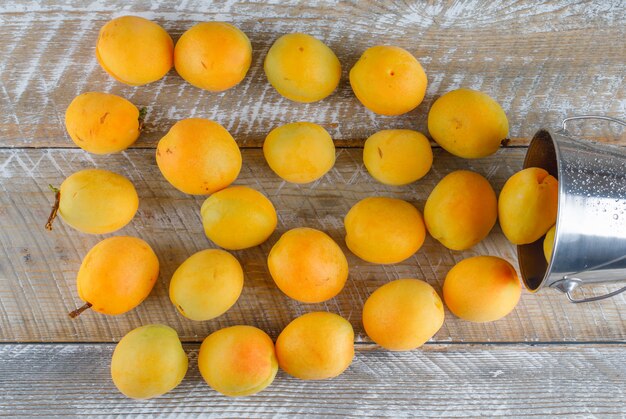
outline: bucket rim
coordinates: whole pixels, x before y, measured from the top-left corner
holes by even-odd
[[[532,167],[539,167],[547,171],[546,167],[541,167],[537,165],[531,165],[530,161],[530,151],[534,144],[544,142],[550,146],[554,151],[555,157],[556,173],[549,173],[554,176],[556,174],[557,182],[561,177],[561,152],[558,144],[554,138],[555,134],[567,136],[569,138],[566,131],[562,129],[556,131],[546,128],[542,128],[535,132],[527,151],[523,164],[523,170]],[[517,245],[518,266],[520,267],[520,271],[525,288],[531,293],[535,293],[544,288],[549,276],[554,259],[553,257],[559,245],[559,238],[557,233],[560,224],[562,207],[560,204],[561,199],[557,200],[557,217],[555,223],[555,233],[550,262],[546,262],[546,267],[542,277],[537,286],[533,288],[529,282],[520,263],[522,246],[532,245],[537,242],[521,245]],[[559,181],[558,184],[558,196],[561,197],[564,192],[564,185]],[[545,235],[544,235],[539,240],[542,247]],[[546,141],[546,136],[549,141]]]

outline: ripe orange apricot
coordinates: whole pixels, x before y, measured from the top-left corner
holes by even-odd
[[[182,78],[196,87],[215,92],[223,91],[233,87],[242,81],[247,73],[252,59],[252,49],[251,44],[246,34],[233,25],[222,22],[206,22],[197,24],[185,32],[176,43],[174,55],[176,70]]]
[[[124,16],[111,20],[101,28],[96,47],[96,58],[104,70],[118,81],[133,86],[143,85],[160,79],[173,67],[174,47],[172,39],[166,31],[158,24],[149,20],[135,16]]]
[[[434,289],[426,282],[416,279],[400,279],[385,284],[372,293],[365,303],[363,309],[363,324],[366,332],[373,341],[386,349],[400,351],[412,350],[422,345],[436,334],[443,324],[444,318],[444,309],[440,298]]]
[[[52,230],[52,223],[57,213],[70,226],[82,232],[92,234],[104,234],[113,232],[127,225],[133,218],[137,211],[139,203],[137,192],[133,184],[123,176],[103,169],[84,169],[69,176],[64,180],[59,189],[55,190],[57,194],[56,201],[46,225],[47,230]]]
[[[312,36],[301,33],[294,33],[284,35],[277,39],[268,51],[264,63],[264,69],[269,82],[281,95],[293,101],[307,103],[321,100],[328,96],[335,90],[339,83],[341,75],[341,66],[337,57],[331,49],[322,42]]]
[[[250,395],[260,392],[272,383],[278,370],[278,365],[273,340],[263,331],[252,326],[239,325],[221,329],[211,334],[203,341],[198,356],[198,363],[199,369],[204,379],[211,388],[225,395],[233,397]]]
[[[272,248],[268,256],[268,265],[271,276],[280,290],[293,299],[306,303],[319,303],[334,297],[342,290],[348,277],[348,263],[344,254],[335,241],[324,232],[310,228],[296,228],[285,232]]]
[[[554,243],[555,235],[555,231],[556,225],[553,225],[548,231],[545,236],[543,243],[543,250],[546,261],[550,264]]]
[[[73,99],[66,111],[65,118],[65,123],[68,133],[75,144],[86,151],[96,154],[105,154],[119,152],[127,148],[136,141],[140,133],[141,125],[140,113],[136,106],[124,98],[111,94],[96,92],[88,92],[80,95]]]
[[[490,256],[478,256],[465,259],[456,264],[448,273],[444,281],[443,292],[445,303],[452,313],[462,319],[474,322],[489,322],[497,320],[505,316],[513,310],[519,301],[521,290],[521,285],[516,272],[512,265],[501,258]]]
[[[164,177],[175,187],[185,193],[196,195],[210,194],[228,186],[236,179],[240,171],[242,162],[241,153],[237,144],[229,132],[218,123],[200,118],[191,118],[178,121],[159,142],[156,151],[156,160],[159,168]]]
[[[207,237],[219,246],[231,250],[238,250],[256,246],[266,241],[275,230],[277,223],[277,217],[275,209],[270,200],[260,192],[246,186],[231,186],[213,194],[206,199],[201,208],[201,215],[205,233]]]
[[[271,169],[279,176],[288,182],[299,183],[307,183],[317,180],[327,173],[333,166],[335,162],[335,147],[330,135],[322,126],[308,122],[293,122],[273,129],[266,137],[263,146],[264,155]]]
[[[128,397],[136,399],[148,399],[162,395],[172,390],[183,380],[188,368],[188,359],[176,331],[170,327],[160,324],[152,324],[139,327],[131,331],[122,338],[116,346],[111,361],[111,375],[113,382],[120,392]]]
[[[403,129],[391,129],[380,131],[370,136],[365,142],[363,152],[363,158],[364,164],[371,176],[382,183],[390,185],[405,185],[413,182],[425,176],[431,168],[433,159],[432,149],[428,140],[424,135],[416,131]]]
[[[466,250],[478,243],[486,237],[496,223],[497,215],[497,199],[494,191],[487,179],[477,173],[465,170],[459,170],[446,175],[435,187],[427,199],[424,210],[425,223],[429,233],[446,247],[453,250]]]
[[[503,232],[509,241],[517,245],[532,243],[540,239],[556,221],[558,206],[558,181],[545,170],[541,168],[532,167],[520,171],[509,178],[503,187],[498,200],[498,210],[500,223]]]
[[[344,222],[346,233],[345,241],[348,247],[355,255],[368,262],[384,264],[398,263],[408,258],[420,249],[425,239],[425,228],[422,216],[414,206],[407,202],[399,199],[383,197],[368,197],[355,204],[346,215]]]
[[[327,312],[311,312],[303,315],[295,319],[285,327],[278,337],[276,343],[276,353],[279,365],[284,371],[293,376],[305,380],[318,380],[336,377],[349,367],[354,357],[354,333],[351,324],[342,317],[336,314]]]
[[[427,77],[422,67],[418,61],[411,53],[400,47],[388,46],[375,46],[366,50],[350,71],[349,77],[351,86],[359,101],[367,108],[376,113],[386,115],[400,115],[411,111],[421,103],[425,95],[427,84]]]
[[[428,115],[428,129],[433,139],[443,148],[454,155],[468,159],[484,157],[496,152],[508,134],[509,125],[506,115],[498,103],[486,94],[478,91],[467,89],[457,89],[441,96],[432,105]]]
[[[170,300],[182,315],[190,319],[198,321],[206,321],[220,316],[230,309],[237,301],[241,293],[244,282],[244,273],[238,260],[232,254],[220,249],[207,249],[198,252],[186,259],[176,270],[171,279],[169,289]]]
[[[92,247],[83,260],[77,275],[77,282],[78,296],[87,303],[82,307],[70,313],[70,317],[75,317],[88,308],[100,313],[111,315],[123,314],[139,305],[150,293],[156,281],[159,271],[159,261],[149,244],[139,238],[127,236],[117,236],[105,239]]]

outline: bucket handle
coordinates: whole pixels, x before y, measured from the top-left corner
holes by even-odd
[[[609,293],[597,296],[581,299],[577,299],[572,296],[573,291],[585,282],[576,276],[585,271],[579,271],[579,272],[564,276],[562,280],[555,282],[552,286],[565,293],[569,301],[573,303],[583,303],[597,301],[612,297],[626,291],[626,286]],[[593,266],[587,270],[593,270],[611,265],[626,258],[626,254],[615,259]]]
[[[583,115],[564,118],[562,122],[562,126],[563,130],[566,130],[566,126],[567,122],[576,120],[593,119],[605,120],[607,121],[614,122],[621,125],[626,126],[626,121],[611,117],[600,115],[596,115],[587,114]]]
[[[575,303],[584,303],[602,300],[608,298],[612,297],[626,291],[626,286],[612,292],[605,294],[597,296],[580,299],[577,299],[572,296],[572,292],[575,287],[569,290],[565,291],[567,297],[570,302]],[[575,278],[570,278],[573,279]]]

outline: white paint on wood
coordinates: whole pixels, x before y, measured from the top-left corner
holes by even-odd
[[[333,380],[315,381],[297,380],[280,371],[272,385],[257,395],[232,399],[219,395],[205,384],[197,369],[197,345],[186,345],[190,360],[190,368],[182,384],[165,396],[146,401],[130,400],[121,395],[110,380],[109,367],[113,344],[53,344],[49,345],[0,345],[0,415],[20,416],[41,415],[50,416],[105,415],[154,416],[205,415],[215,417],[290,417],[298,415],[321,417],[567,417],[623,417],[626,412],[626,366],[624,345],[512,346],[427,345],[421,350],[403,353],[376,351],[358,351],[353,363],[345,373]]]
[[[301,313],[321,309],[341,313],[354,324],[358,349],[371,348],[360,324],[361,303],[377,286],[401,276],[423,277],[440,291],[443,276],[456,261],[473,254],[495,254],[515,262],[514,252],[497,227],[488,239],[467,253],[449,252],[429,238],[416,256],[395,266],[373,266],[360,261],[343,246],[342,217],[354,201],[377,194],[406,198],[421,208],[433,184],[451,169],[468,168],[484,173],[497,188],[519,167],[525,150],[502,150],[495,158],[463,162],[437,150],[434,170],[423,181],[405,188],[388,188],[371,181],[361,163],[359,149],[340,151],[332,173],[311,185],[297,186],[278,180],[265,165],[259,150],[244,150],[244,169],[238,183],[248,184],[266,193],[279,208],[279,230],[261,247],[236,253],[246,269],[246,285],[241,299],[229,313],[213,322],[195,323],[180,317],[167,299],[167,283],[176,266],[195,251],[212,246],[203,235],[198,213],[202,199],[177,193],[159,176],[151,150],[136,150],[109,157],[92,156],[77,150],[25,150],[20,147],[74,147],[63,129],[64,109],[81,92],[99,90],[122,95],[149,110],[146,129],[135,146],[150,147],[179,119],[195,116],[215,119],[230,130],[241,145],[258,147],[271,127],[304,119],[323,124],[340,146],[359,146],[368,135],[382,128],[413,128],[426,133],[426,111],[439,94],[462,86],[483,90],[501,102],[510,119],[512,144],[525,144],[539,127],[557,127],[561,118],[578,113],[598,113],[624,117],[626,110],[623,41],[626,34],[625,1],[449,1],[445,3],[357,1],[217,1],[210,5],[198,0],[68,1],[35,2],[20,0],[0,3],[0,149],[0,173],[0,341],[115,341],[137,325],[164,322],[176,328],[184,340],[198,342],[216,328],[243,323],[258,325],[275,337],[284,325]],[[112,345],[85,344],[0,345],[0,416],[107,414],[247,416],[446,416],[626,416],[624,345],[494,346],[428,344],[413,353],[359,352],[351,369],[333,381],[302,382],[280,373],[272,387],[261,395],[233,400],[219,396],[202,382],[196,367],[197,345],[188,346],[192,368],[182,385],[167,396],[148,402],[129,401],[116,392],[107,374]],[[162,274],[152,294],[139,308],[116,318],[88,313],[71,322],[65,314],[79,304],[73,283],[81,258],[101,237],[78,234],[58,221],[52,234],[42,230],[52,196],[46,189],[78,169],[96,166],[121,172],[135,183],[142,200],[137,218],[119,234],[139,235],[153,244],[161,260]],[[172,71],[159,82],[136,88],[122,85],[106,75],[95,61],[94,46],[99,28],[110,19],[129,13],[159,21],[175,39],[197,21],[220,20],[234,23],[248,34],[254,46],[253,64],[243,84],[220,95],[193,89]],[[625,295],[604,302],[575,306],[550,290],[538,295],[524,294],[517,309],[502,321],[483,325],[464,323],[447,312],[446,322],[434,342],[626,341]],[[326,230],[342,245],[351,262],[351,278],[340,296],[324,304],[305,306],[288,299],[272,285],[264,258],[281,231],[304,224]],[[392,44],[406,47],[422,62],[430,79],[426,99],[418,109],[400,118],[381,117],[365,110],[352,95],[346,74],[363,50],[375,44]],[[296,31],[307,32],[325,41],[338,55],[344,68],[342,82],[334,95],[317,104],[295,104],[279,96],[267,82],[261,65],[266,51],[278,35]],[[626,144],[625,132],[604,124],[578,131],[585,135]]]

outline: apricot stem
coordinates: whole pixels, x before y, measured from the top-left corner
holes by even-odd
[[[50,184],[49,183],[49,187],[55,194],[55,202],[53,206],[50,214],[48,218],[47,222],[45,226],[46,230],[51,231],[52,229],[52,224],[54,219],[56,218],[59,207],[60,201],[60,189],[57,188]]]
[[[83,312],[93,306],[92,305],[92,304],[88,302],[82,306],[76,309],[69,313],[69,317],[73,319],[77,317]]]
[[[142,107],[139,111],[139,118],[138,116],[139,124],[139,131],[141,132],[144,126],[144,121],[147,114],[147,109],[146,107]]]

